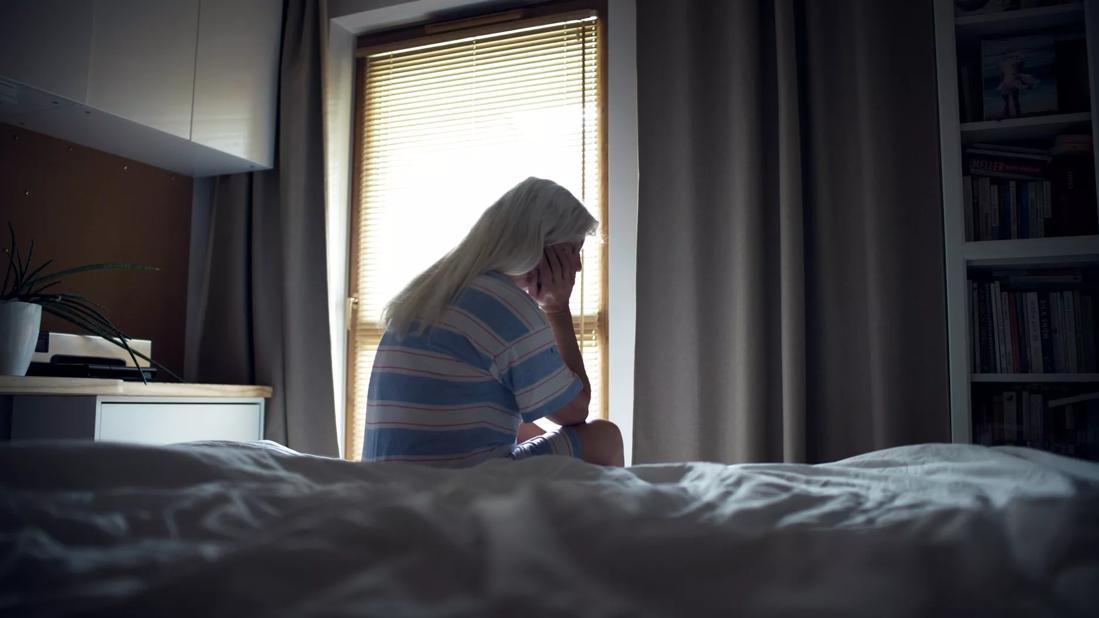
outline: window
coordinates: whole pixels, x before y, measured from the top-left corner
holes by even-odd
[[[346,455],[355,459],[361,454],[367,391],[374,354],[382,333],[380,317],[385,304],[414,277],[458,243],[484,209],[517,182],[529,176],[549,178],[571,190],[600,220],[600,231],[585,243],[581,271],[571,301],[577,335],[592,388],[591,415],[606,418],[606,236],[604,120],[600,19],[595,11],[581,11],[511,21],[360,49],[357,72],[356,173],[353,205],[350,294],[354,300],[350,313]]]

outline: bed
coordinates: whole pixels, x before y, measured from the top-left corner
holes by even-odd
[[[10,444],[0,447],[0,615],[546,616],[873,615],[877,616],[984,615],[1094,616],[1099,606],[1099,465],[1026,449],[937,444],[899,447],[822,465],[689,463],[606,469],[559,457],[490,462],[468,470],[441,470],[406,464],[363,464],[303,455],[271,443],[196,443],[164,447],[82,442]]]

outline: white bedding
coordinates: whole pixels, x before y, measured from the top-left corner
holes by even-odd
[[[459,616],[960,615],[1094,615],[1099,601],[1099,466],[1024,449],[937,444],[894,448],[826,465],[722,465],[700,463],[604,469],[557,457],[492,462],[467,470],[439,470],[403,464],[360,464],[299,455],[271,444],[199,444],[162,448],[83,443],[0,446],[0,615],[106,614],[111,615]]]

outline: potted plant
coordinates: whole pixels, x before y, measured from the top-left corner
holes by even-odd
[[[67,277],[81,273],[98,270],[121,269],[156,271],[155,267],[126,263],[95,263],[48,273],[43,273],[53,260],[48,260],[36,267],[33,266],[34,244],[33,239],[25,255],[21,253],[16,241],[14,227],[9,223],[10,244],[7,250],[8,261],[0,291],[0,375],[25,375],[37,341],[42,311],[47,312],[124,349],[136,365],[138,356],[148,361],[178,380],[178,376],[143,354],[132,349],[128,342],[129,338],[103,314],[102,308],[82,295],[51,290]]]

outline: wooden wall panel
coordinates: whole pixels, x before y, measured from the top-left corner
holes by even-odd
[[[54,289],[82,294],[104,307],[106,315],[130,336],[152,340],[153,359],[182,374],[192,190],[191,178],[9,125],[0,123],[0,228],[3,248],[8,248],[7,221],[11,221],[24,248],[32,238],[36,241],[35,260],[54,258],[50,270],[94,262],[132,262],[159,267],[159,272],[107,271],[78,274]],[[44,316],[43,329],[74,333],[74,327],[51,316]]]

